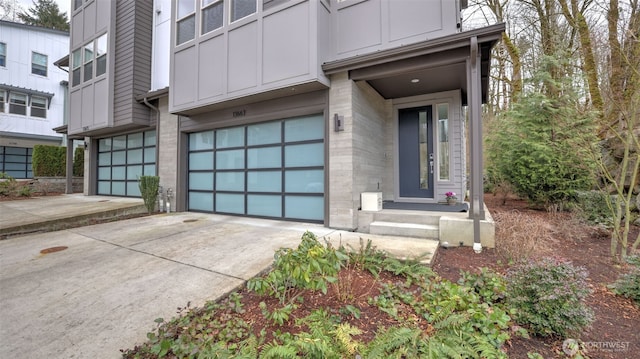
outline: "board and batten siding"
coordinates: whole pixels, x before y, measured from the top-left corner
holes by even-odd
[[[205,34],[196,33],[195,38],[177,46],[171,43],[170,112],[193,115],[215,109],[215,105],[257,94],[263,99],[273,98],[329,88],[329,81],[320,67],[328,59],[323,57],[330,41],[328,37],[330,32],[330,13],[326,1],[302,0],[291,0],[277,3],[265,10],[259,7],[256,13],[231,24],[227,23],[222,27]],[[175,42],[175,14],[172,19],[171,41]],[[200,24],[201,11],[197,5],[195,23]],[[226,14],[230,3],[224,2]],[[283,91],[277,94],[271,92],[275,90]]]

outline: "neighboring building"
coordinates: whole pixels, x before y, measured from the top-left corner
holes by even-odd
[[[64,123],[66,83],[68,79],[68,73],[54,65],[55,61],[69,53],[69,32],[11,22],[0,21],[0,171],[16,178],[32,178],[31,158],[33,147],[38,144],[62,145],[63,136],[52,130]]]
[[[70,117],[68,134],[83,137],[88,145],[85,194],[139,196],[136,179],[141,175],[158,174],[163,187],[176,195],[171,207],[181,211],[197,211],[323,223],[328,227],[369,231],[371,217],[361,209],[361,193],[377,192],[384,201],[397,203],[432,204],[443,202],[447,191],[455,191],[463,200],[469,183],[472,190],[471,218],[477,222],[485,219],[482,194],[481,102],[486,96],[491,46],[500,39],[504,24],[461,33],[460,12],[464,1],[442,0],[209,0],[103,1],[75,1],[71,23]],[[464,105],[468,108],[471,131],[471,179],[467,179],[465,119]]]

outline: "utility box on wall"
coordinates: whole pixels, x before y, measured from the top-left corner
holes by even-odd
[[[382,192],[362,192],[361,195],[361,210],[366,211],[382,211]]]

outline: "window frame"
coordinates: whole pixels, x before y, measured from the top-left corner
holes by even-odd
[[[72,87],[82,84],[82,68],[83,64],[82,63],[83,52],[84,46],[82,46],[71,52],[71,67],[72,65],[71,73],[72,71],[71,77]],[[75,78],[77,70],[77,79]],[[77,53],[77,58],[76,56]]]
[[[41,96],[31,95],[30,98],[30,116],[32,117],[36,117],[46,119],[47,117],[48,98]],[[34,106],[34,99],[41,100],[43,100],[42,106],[38,105],[39,106]],[[37,114],[39,111],[37,110],[40,110],[42,115]],[[35,115],[34,112],[34,107],[36,110],[36,114]]]
[[[232,24],[242,20],[256,14],[258,11],[258,0],[230,0],[229,3],[229,24]],[[236,1],[253,1],[255,5],[254,7],[254,11],[251,13],[238,18],[234,19],[234,3],[236,3]]]
[[[7,91],[5,90],[0,90],[0,113],[5,113],[6,110],[5,109],[7,101]]]
[[[10,92],[9,95],[9,112],[10,114],[26,116],[27,115],[28,95],[23,93],[15,92]],[[16,96],[17,97],[21,96],[25,99],[23,104],[17,103],[14,101]],[[22,107],[24,112],[25,113],[11,111],[15,108],[13,107]]]
[[[95,78],[103,75],[107,73],[107,65],[108,57],[107,59],[108,51],[108,34],[106,33],[94,39],[94,58]],[[104,71],[99,73],[99,66],[104,58]],[[104,41],[104,51],[105,52],[101,53],[100,42]]]
[[[34,51],[32,51],[31,56],[31,74],[44,77],[48,77],[48,55],[39,53]],[[44,71],[41,67],[44,65],[38,64],[34,61],[34,56],[40,56],[44,57],[45,62],[44,67]],[[34,70],[42,72],[45,74],[34,72]]]
[[[175,35],[175,46],[180,46],[191,41],[195,40],[196,36],[196,29],[197,25],[196,18],[196,12],[198,7],[195,0],[177,0],[175,3],[176,5]],[[186,21],[191,18],[193,18],[193,35],[188,39],[179,42],[180,38],[180,24]],[[186,2],[191,1],[193,6],[193,10],[187,13],[180,17],[180,3],[188,3]]]
[[[200,11],[201,15],[200,34],[203,35],[208,34],[212,32],[220,29],[224,27],[225,21],[224,0],[201,0],[201,6]],[[205,21],[206,17],[204,12],[218,6],[222,6],[222,20],[219,26],[216,27],[209,30],[205,31]]]
[[[5,67],[6,69],[6,52],[7,44],[4,42],[0,42],[0,67]]]
[[[93,72],[94,72],[93,68],[95,56],[95,52],[94,41],[87,42],[82,48],[83,49],[82,54],[82,65],[83,69],[82,74],[82,82],[86,82],[93,79]],[[87,56],[87,51],[91,52],[91,56]],[[89,71],[86,69],[89,68]]]

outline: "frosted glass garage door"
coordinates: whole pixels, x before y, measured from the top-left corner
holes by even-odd
[[[324,222],[324,140],[325,124],[323,115],[313,115],[194,133],[189,134],[188,210],[195,211],[320,222]]]
[[[139,177],[143,175],[156,175],[156,130],[98,139],[98,165],[97,174],[98,180],[97,191],[98,195],[108,195],[134,197],[141,197],[138,182]]]

